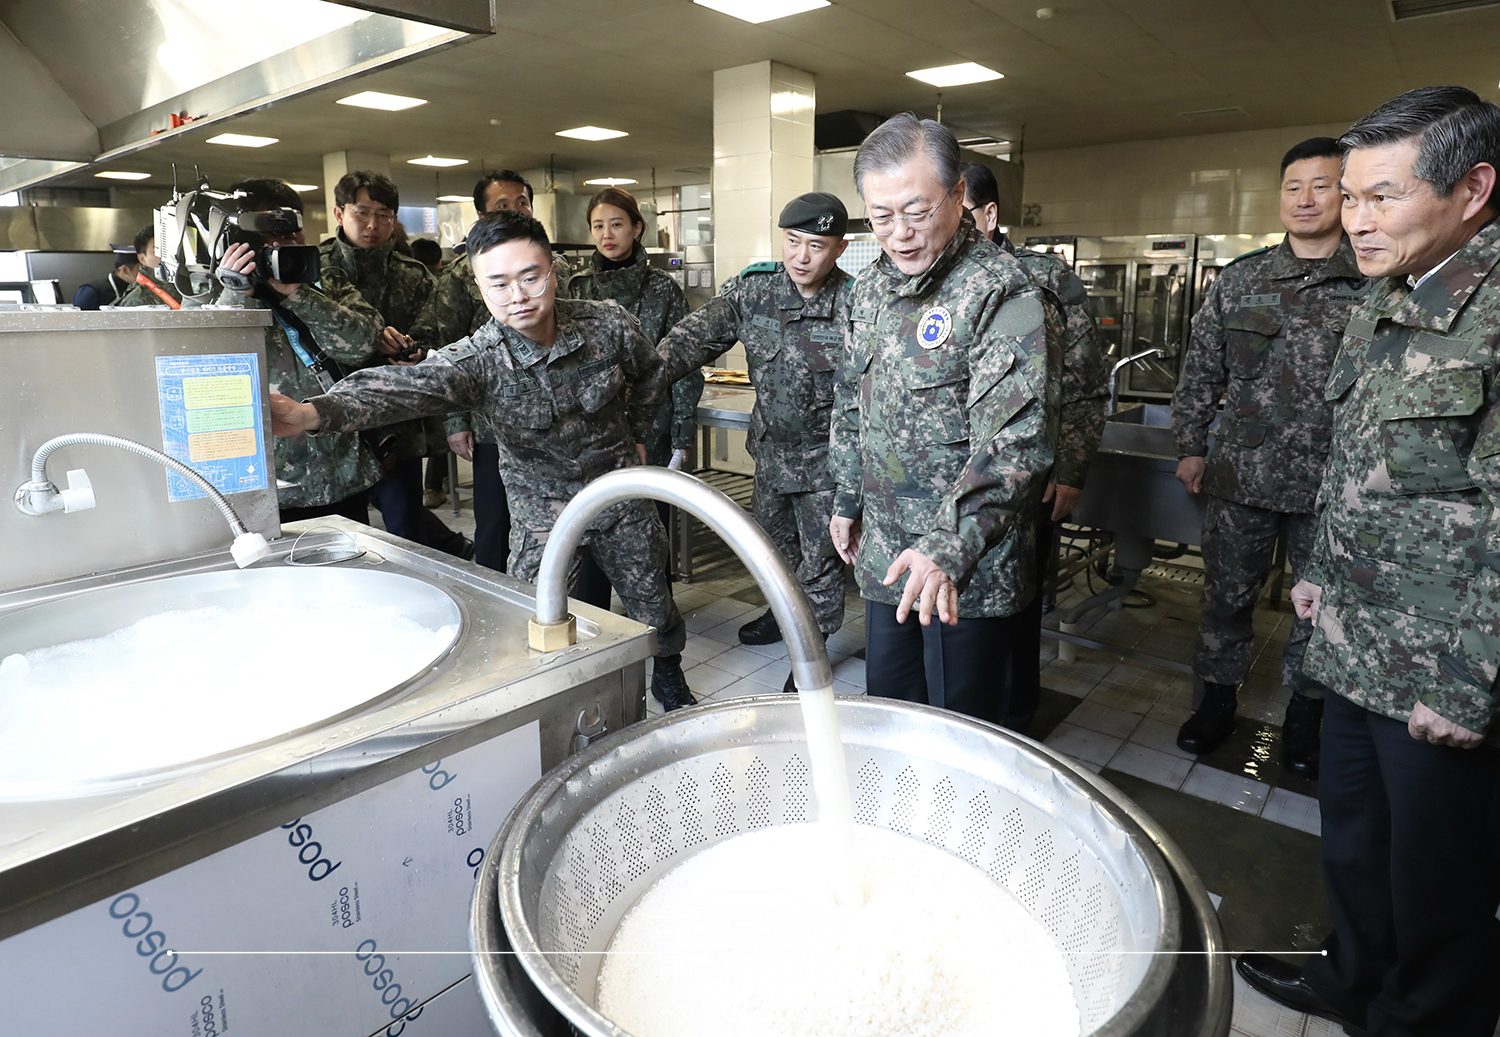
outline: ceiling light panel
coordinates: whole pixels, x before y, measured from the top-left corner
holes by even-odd
[[[95,178],[100,178],[127,181],[136,181],[150,179],[150,173],[113,170],[105,170],[94,174]]]
[[[753,24],[757,24],[829,6],[829,0],[693,0],[696,4]]]
[[[628,136],[627,132],[589,125],[556,132],[557,136],[589,141],[600,141]]]
[[[242,147],[258,148],[279,142],[279,138],[231,133],[222,133],[208,139],[206,143]]]
[[[592,186],[624,186],[638,183],[637,179],[610,177],[599,178],[586,180],[584,184]]]
[[[320,189],[319,185],[307,184],[289,183],[288,186],[300,193],[305,193],[315,191]]]
[[[428,100],[373,91],[365,91],[336,100],[338,104],[388,111],[399,111],[426,104]]]
[[[452,202],[459,203],[472,201],[471,197],[468,196],[448,194],[450,195],[440,195],[435,199],[440,202]]]
[[[906,72],[907,76],[940,88],[944,88],[997,80],[1003,78],[1003,74],[987,67],[971,62],[954,64]]]
[[[445,168],[467,164],[469,160],[458,158],[446,158],[429,155],[424,157],[408,160],[408,164]]]

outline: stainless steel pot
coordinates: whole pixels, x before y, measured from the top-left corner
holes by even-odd
[[[621,1031],[593,1008],[600,955],[627,909],[670,867],[722,839],[763,826],[809,822],[814,816],[801,714],[792,696],[737,699],[677,712],[615,734],[554,769],[518,806],[491,845],[474,901],[471,936],[478,987],[499,1034],[540,1037],[572,1028],[591,1037],[618,1037]],[[1151,839],[1107,785],[1087,779],[1034,742],[951,712],[889,700],[841,696],[838,710],[858,823],[897,830],[939,846],[981,868],[1019,900],[1066,952],[1085,1033],[1102,1037],[1150,1032],[1172,980],[1182,939],[1178,881]]]

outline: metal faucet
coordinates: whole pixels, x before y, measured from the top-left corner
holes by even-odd
[[[28,516],[41,516],[55,511],[74,512],[93,508],[96,502],[89,479],[83,469],[69,470],[69,488],[61,491],[48,477],[46,469],[49,456],[58,449],[75,445],[95,445],[115,447],[153,460],[192,482],[206,493],[228,523],[234,536],[230,552],[238,567],[243,568],[267,556],[271,551],[262,534],[250,532],[225,497],[199,473],[179,460],[138,442],[113,435],[98,433],[74,433],[53,438],[40,446],[32,457],[31,481],[20,486],[14,496],[16,508]]]
[[[1153,357],[1157,359],[1165,359],[1166,351],[1160,348],[1154,348],[1143,351],[1120,360],[1113,365],[1110,375],[1109,406],[1108,413],[1112,414],[1116,413],[1118,401],[1118,377],[1121,370],[1131,364],[1148,357]]]

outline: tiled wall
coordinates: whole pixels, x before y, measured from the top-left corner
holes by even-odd
[[[1025,153],[1024,203],[1041,205],[1039,225],[1013,228],[1013,235],[1119,235],[1164,233],[1251,234],[1278,232],[1278,166],[1287,148],[1311,136],[1339,136],[1349,123],[1330,124],[1225,133]]]

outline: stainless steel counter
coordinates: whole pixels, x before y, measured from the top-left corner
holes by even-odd
[[[599,713],[610,731],[644,716],[644,660],[654,652],[654,632],[630,620],[574,601],[581,643],[544,658],[526,647],[526,622],[535,609],[531,586],[342,519],[328,518],[305,525],[344,530],[368,553],[338,566],[396,573],[439,587],[456,601],[465,623],[453,650],[408,689],[358,714],[265,745],[207,761],[132,788],[83,797],[30,802],[0,802],[0,939],[162,874],[280,824],[288,817],[324,806],[534,720],[540,720],[542,767],[548,769],[567,755],[579,713]],[[233,568],[227,549],[176,560],[0,594],[0,624],[21,609],[110,585]],[[261,566],[284,566],[299,527],[293,525]],[[286,677],[276,671],[274,646],[262,646],[257,655],[268,681]],[[299,552],[333,541],[336,535],[318,532],[304,538]]]

